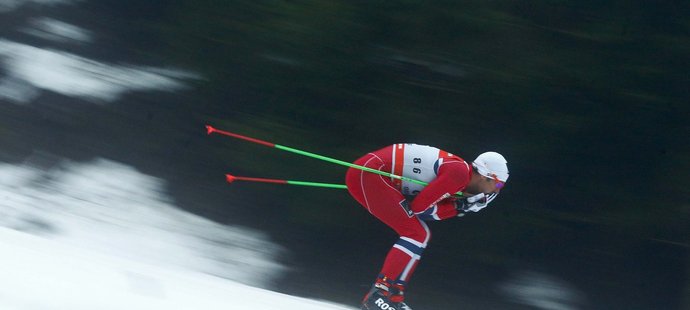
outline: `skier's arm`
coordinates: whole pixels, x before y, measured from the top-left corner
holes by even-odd
[[[415,198],[411,204],[411,208],[414,213],[424,218],[440,220],[456,216],[458,213],[454,199],[451,196],[465,187],[470,180],[469,167],[465,161],[452,159],[443,163],[439,168],[437,178],[430,182]]]
[[[416,214],[419,218],[425,221],[438,220],[442,220],[458,216],[459,212],[456,206],[455,198],[448,198],[441,201],[435,205],[427,209],[423,212]]]

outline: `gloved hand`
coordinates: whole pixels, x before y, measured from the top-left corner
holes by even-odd
[[[466,212],[477,212],[486,207],[497,195],[497,193],[493,193],[489,195],[483,194],[485,193],[481,193],[476,195],[457,200],[456,203],[456,208],[460,216]]]

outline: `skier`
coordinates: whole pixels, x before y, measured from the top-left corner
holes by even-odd
[[[382,268],[371,289],[365,296],[362,302],[362,310],[412,310],[405,304],[403,293],[430,239],[430,230],[424,221],[449,219],[462,216],[467,212],[477,212],[486,207],[497,195],[509,177],[506,159],[497,152],[488,152],[480,154],[471,164],[459,157],[434,147],[414,144],[396,144],[367,154],[357,160],[355,164],[391,173],[395,175],[426,182],[425,186],[352,168],[347,171],[346,182],[350,194],[375,217],[397,232],[400,236],[387,255]],[[461,197],[453,195],[460,191],[465,194]]]

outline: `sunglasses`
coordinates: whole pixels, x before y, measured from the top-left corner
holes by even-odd
[[[486,177],[495,181],[495,185],[496,189],[501,189],[505,186],[505,182],[499,180],[495,174],[491,174],[490,177]]]

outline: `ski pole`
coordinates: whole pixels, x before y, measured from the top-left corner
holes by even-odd
[[[308,152],[285,146],[250,137],[214,128],[210,125],[206,125],[207,133],[209,135],[215,133],[239,139],[277,149],[290,152],[309,157],[333,163],[356,169],[389,177],[425,186],[429,184],[426,182],[382,171],[359,165],[328,157]],[[459,192],[454,195],[462,196],[462,192]]]
[[[347,189],[347,186],[343,184],[321,183],[315,182],[310,182],[289,180],[261,178],[249,177],[235,176],[230,174],[226,174],[226,179],[228,183],[232,183],[235,181],[245,181],[267,183],[280,184],[295,185],[306,186],[319,187],[330,188],[343,189]]]
[[[209,134],[216,133],[227,136],[236,138],[281,150],[290,152],[313,158],[349,167],[385,176],[422,185],[428,185],[428,183],[421,181],[397,175],[363,166],[358,165],[347,162],[324,156],[316,154],[269,142],[221,130],[215,128],[209,125],[206,125],[208,135]]]

